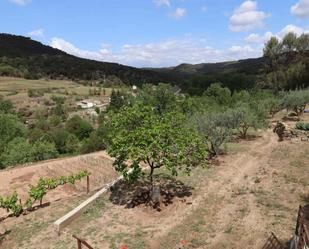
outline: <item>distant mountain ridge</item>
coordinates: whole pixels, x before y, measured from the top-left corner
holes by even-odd
[[[1,33],[0,36],[0,75],[16,76],[34,79],[44,77],[55,79],[90,80],[100,80],[109,77],[116,77],[126,84],[130,84],[141,85],[145,83],[156,83],[163,82],[177,84],[183,89],[198,87],[204,89],[209,85],[209,81],[219,81],[225,84],[226,79],[231,77],[226,74],[241,75],[241,76],[248,75],[250,76],[259,74],[263,67],[264,59],[262,58],[216,63],[190,64],[182,64],[176,67],[164,68],[136,68],[115,63],[103,62],[80,58],[43,44],[27,37]],[[207,78],[205,82],[195,82],[195,78],[202,78]],[[246,83],[242,83],[242,87]],[[254,83],[250,82],[251,86]]]
[[[204,74],[209,74],[222,73],[223,71],[230,72],[256,73],[259,73],[265,63],[265,59],[261,56],[260,58],[246,59],[236,61],[232,61],[213,63],[188,64],[186,62],[175,67],[159,68],[149,68],[151,70],[162,73],[173,73],[185,76],[199,75]]]
[[[140,69],[115,63],[103,62],[80,58],[66,53],[62,51],[43,44],[30,38],[22,36],[0,33],[0,75],[17,76],[31,78],[47,77],[54,78],[63,78],[85,80],[97,80],[105,78],[109,76],[115,76],[122,80],[125,83],[129,83],[136,84],[148,82],[151,83],[156,83],[163,81],[174,80],[172,79],[163,77],[158,73],[151,70]]]

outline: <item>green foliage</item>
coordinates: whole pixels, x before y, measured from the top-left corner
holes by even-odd
[[[160,113],[164,112],[169,111],[176,107],[177,99],[177,98],[174,91],[173,92],[173,88],[171,85],[167,84],[160,83],[160,84],[156,86],[149,84],[144,84],[142,88],[138,93],[137,100],[145,105],[151,106],[157,109]]]
[[[73,134],[69,134],[67,138],[66,137],[65,146],[65,152],[71,154],[73,154],[79,152],[80,148],[80,143],[77,137]]]
[[[297,48],[297,35],[293,32],[288,32],[283,38],[281,43],[282,45],[282,52],[291,52],[296,50]]]
[[[24,137],[26,132],[26,128],[24,126],[18,119],[15,115],[9,114],[1,114],[0,112],[0,154],[3,152],[8,143],[16,137]]]
[[[298,122],[296,125],[296,128],[300,130],[309,131],[309,123]]]
[[[141,163],[145,163],[151,168],[150,175],[151,182],[153,181],[152,176],[155,169],[165,166],[173,175],[177,175],[179,170],[190,171],[191,167],[195,165],[205,158],[206,154],[203,144],[195,130],[186,126],[187,120],[180,112],[170,112],[159,115],[157,110],[151,107],[137,104],[131,107],[125,107],[117,114],[111,114],[107,124],[110,129],[108,151],[110,155],[116,158],[115,165],[116,169],[121,172],[128,179],[137,179],[141,174]],[[125,163],[128,159],[132,162],[128,168]],[[132,172],[128,171],[131,167]]]
[[[193,118],[197,126],[198,131],[203,138],[209,152],[209,156],[214,156],[218,155],[221,151],[221,146],[230,140],[232,135],[232,129],[234,125],[232,117],[229,112],[219,113],[197,113]]]
[[[250,106],[249,104],[245,103],[240,103],[237,107],[232,110],[231,111],[231,116],[234,124],[234,128],[236,128],[242,138],[246,138],[249,127],[250,128],[256,129],[265,128],[267,124],[266,120],[265,111],[264,109],[260,109],[258,108],[262,106]]]
[[[11,212],[15,216],[19,216],[23,212],[24,208],[31,211],[33,204],[37,201],[39,201],[41,206],[44,197],[47,193],[48,190],[56,189],[59,185],[63,185],[69,183],[73,184],[77,181],[90,175],[90,174],[86,169],[75,174],[71,175],[67,177],[63,176],[56,179],[51,178],[49,179],[40,178],[36,185],[29,185],[28,194],[29,196],[24,205],[18,203],[19,199],[18,195],[16,191],[13,192],[11,196],[5,197],[0,196],[0,208],[3,208],[7,210],[7,212]]]
[[[284,36],[281,42],[275,37],[272,37],[265,45],[264,51],[264,55],[266,59],[265,75],[264,80],[264,86],[269,87],[276,90],[287,90],[292,89],[303,88],[308,86],[309,73],[309,62],[307,54],[309,50],[309,34],[303,34],[298,37],[295,33],[291,32]]]
[[[303,34],[298,38],[297,43],[297,50],[301,52],[309,51],[309,34]]]
[[[81,153],[86,154],[84,153],[89,153],[102,150],[105,150],[107,146],[106,143],[106,136],[107,136],[106,132],[106,128],[103,126],[101,126],[97,131],[93,131],[90,135],[90,137],[84,140],[81,149]]]
[[[270,59],[271,62],[276,61],[278,57],[278,56],[281,52],[282,45],[280,43],[277,37],[271,37],[269,41],[265,44],[264,51],[263,49],[264,55],[265,57]]]
[[[113,89],[111,93],[110,99],[110,103],[108,107],[109,112],[111,110],[116,111],[118,110],[126,104],[126,97],[127,97],[125,93],[118,90],[116,91]]]
[[[73,134],[81,140],[89,137],[91,133],[93,130],[93,128],[90,123],[85,120],[83,120],[80,116],[76,115],[75,115],[67,121],[65,127],[68,132]]]
[[[32,204],[39,200],[40,201],[40,205],[42,205],[42,201],[44,196],[45,196],[47,192],[45,187],[45,183],[44,179],[41,178],[36,186],[30,185],[29,184],[29,189],[28,193],[30,198],[33,199]]]
[[[31,152],[32,161],[34,162],[51,159],[59,157],[58,156],[58,152],[56,149],[55,144],[44,141],[38,141],[33,144]]]
[[[1,156],[2,167],[5,167],[18,164],[23,164],[31,162],[36,162],[41,160],[45,160],[55,158],[58,156],[58,152],[56,150],[55,145],[47,142],[38,141],[32,144],[31,144],[24,138],[16,138],[10,141]]]
[[[309,103],[309,90],[305,90],[301,91],[292,91],[286,94],[282,101],[282,108],[286,108],[287,110],[291,110],[295,112],[297,116],[301,116],[303,113],[305,109],[307,103]]]
[[[50,132],[50,134],[52,139],[55,144],[57,150],[60,154],[64,154],[67,153],[66,148],[66,142],[70,134],[70,133],[63,129],[55,129]]]
[[[213,83],[215,84],[211,84],[204,93],[204,95],[208,96],[211,99],[218,105],[221,106],[228,106],[230,105],[232,100],[231,97],[231,92],[228,88],[224,87],[219,83]]]
[[[28,95],[28,97],[32,98],[36,97],[40,97],[44,96],[44,90],[42,89],[28,89],[27,93]]]
[[[13,111],[14,106],[12,102],[9,100],[4,100],[0,99],[0,113],[9,114],[7,113],[12,113]]]
[[[11,211],[14,216],[18,216],[22,213],[23,207],[22,209],[22,205],[18,204],[18,195],[16,191],[14,191],[11,196],[5,197],[1,197],[0,195],[0,208],[3,208],[7,210],[7,212]]]

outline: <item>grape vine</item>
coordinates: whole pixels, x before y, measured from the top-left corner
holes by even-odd
[[[36,185],[29,185],[28,193],[29,197],[24,204],[18,203],[20,199],[16,191],[13,192],[10,196],[4,197],[0,196],[0,208],[6,209],[7,212],[12,214],[12,215],[17,217],[22,214],[25,210],[29,211],[33,209],[33,204],[39,200],[40,206],[42,206],[43,199],[46,194],[48,190],[56,189],[59,186],[67,184],[71,184],[73,185],[78,181],[90,175],[91,174],[87,170],[83,170],[76,174],[71,175],[67,177],[66,176],[62,176],[58,178],[54,179],[55,178],[50,178],[46,179],[42,178],[39,179]]]

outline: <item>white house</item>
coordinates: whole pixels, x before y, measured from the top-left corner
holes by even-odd
[[[89,100],[84,100],[82,101],[77,103],[77,106],[83,109],[89,109],[94,107],[95,106],[93,102]]]

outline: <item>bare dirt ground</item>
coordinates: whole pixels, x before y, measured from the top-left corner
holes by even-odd
[[[28,166],[17,167],[3,171],[0,171],[0,195],[5,196],[10,195],[15,189],[22,200],[24,202],[28,196],[29,183],[35,185],[39,178],[56,178],[62,176],[68,176],[72,174],[75,174],[82,170],[87,170],[91,173],[90,180],[90,186],[91,190],[96,190],[108,183],[117,177],[117,174],[113,168],[111,158],[104,152],[96,153],[68,158],[52,160]],[[45,202],[51,202],[78,195],[86,192],[86,181],[84,178],[81,182],[77,182],[75,186],[69,184],[61,186],[54,190],[48,192],[48,193],[44,199]],[[4,210],[0,210],[0,217],[4,214]]]
[[[53,202],[49,207],[38,210],[26,216],[5,220],[3,224],[10,231],[3,242],[0,248],[33,248],[38,249],[55,248],[59,249],[76,248],[76,243],[72,238],[72,234],[82,237],[95,248],[102,249],[108,248],[117,249],[122,245],[126,245],[130,249],[149,249],[203,248],[256,249],[261,248],[270,232],[274,232],[283,242],[287,242],[292,235],[294,229],[298,206],[305,203],[304,197],[309,193],[309,142],[303,142],[299,140],[285,141],[278,144],[276,136],[270,129],[255,137],[229,146],[227,155],[219,157],[219,165],[212,165],[207,169],[197,168],[193,170],[191,176],[181,175],[175,179],[168,177],[164,171],[158,172],[163,188],[169,189],[174,193],[174,197],[164,199],[166,205],[162,204],[160,213],[143,205],[131,208],[126,205],[132,196],[132,187],[121,184],[110,193],[100,199],[66,229],[59,238],[53,231],[52,223],[80,202],[85,196],[72,197],[69,193],[61,202]],[[63,168],[67,169],[64,162]],[[13,177],[22,177],[18,175]]]

